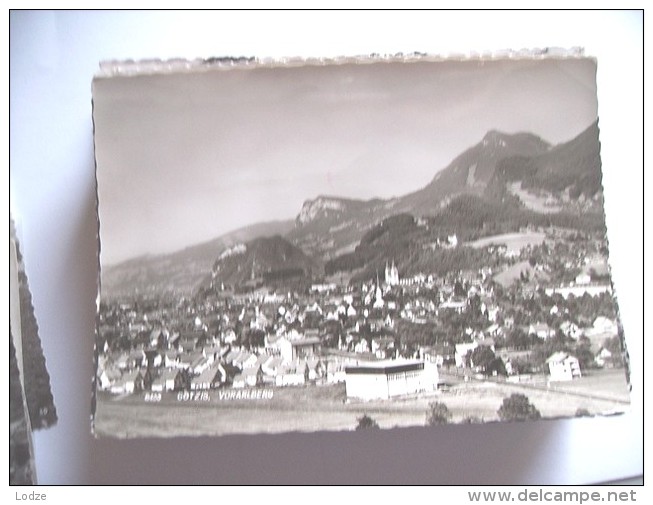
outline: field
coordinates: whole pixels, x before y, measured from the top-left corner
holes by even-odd
[[[121,438],[186,436],[294,432],[337,431],[354,430],[358,419],[365,414],[370,416],[383,428],[424,426],[429,403],[436,401],[444,402],[453,414],[452,422],[460,422],[472,415],[486,421],[498,421],[496,413],[504,398],[515,392],[525,393],[545,418],[573,416],[580,407],[586,409],[592,414],[621,412],[627,409],[628,395],[623,370],[606,370],[570,383],[559,384],[552,388],[485,381],[453,382],[446,391],[436,391],[390,401],[346,402],[344,384],[321,386],[292,387],[273,389],[273,398],[258,400],[220,400],[218,391],[211,391],[209,401],[179,401],[175,393],[164,393],[160,402],[144,402],[144,393],[119,397],[102,394],[98,396],[95,424],[95,435]]]
[[[553,198],[550,194],[545,194],[545,196],[541,196],[522,189],[521,182],[516,182],[508,186],[510,193],[517,196],[528,209],[541,213],[553,213],[560,212],[563,208],[557,204],[557,199]]]
[[[574,381],[546,384],[544,377],[536,378],[532,384],[514,384],[486,381],[474,381],[466,383],[462,386],[452,387],[450,391],[442,395],[441,399],[454,414],[454,422],[461,421],[468,416],[474,416],[487,421],[499,420],[496,413],[504,398],[513,393],[521,393],[527,396],[532,404],[539,410],[543,418],[573,417],[578,409],[585,409],[592,415],[610,414],[627,411],[629,402],[629,394],[623,369],[599,370]]]
[[[467,245],[474,248],[483,248],[492,245],[505,245],[508,251],[517,253],[523,248],[529,245],[538,245],[544,242],[545,238],[545,234],[540,232],[526,232],[522,233],[510,233],[485,237],[466,244]]]
[[[505,287],[509,286],[518,280],[522,274],[527,275],[530,279],[535,280],[543,281],[545,282],[549,280],[548,274],[535,270],[528,261],[522,261],[508,267],[493,277],[494,281]]]

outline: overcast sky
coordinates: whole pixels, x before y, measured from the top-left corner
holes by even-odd
[[[452,62],[386,63],[197,71],[192,73],[95,79],[94,88],[94,121],[99,200],[102,265],[113,264],[139,255],[169,252],[218,237],[225,232],[256,222],[295,218],[305,200],[322,194],[364,199],[398,196],[422,188],[459,153],[479,142],[490,128],[509,133],[529,131],[554,144],[571,139],[597,119],[595,67],[593,60],[558,59],[486,62]]]

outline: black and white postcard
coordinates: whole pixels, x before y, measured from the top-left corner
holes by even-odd
[[[35,459],[32,435],[32,431],[50,428],[57,423],[58,418],[50,383],[50,378],[42,345],[25,266],[14,222],[10,216],[10,258],[9,281],[10,300],[9,309],[10,317],[9,342],[9,417],[10,421],[9,458],[10,485],[33,485],[37,483]]]
[[[447,59],[418,55],[383,57],[272,61],[243,58],[105,63],[92,84],[98,202],[100,264],[93,429],[96,436],[117,438],[334,431],[608,415],[624,412],[630,406],[627,355],[610,273],[604,213],[595,61],[578,52]]]

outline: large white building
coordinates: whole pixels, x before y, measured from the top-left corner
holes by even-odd
[[[383,360],[381,361],[367,362],[345,368],[346,397],[365,400],[388,399],[421,392],[437,390],[438,378],[437,364],[416,360]]]
[[[575,357],[565,352],[560,351],[553,354],[545,361],[549,365],[550,375],[549,379],[551,382],[558,381],[570,381],[581,376],[581,372],[578,359]]]

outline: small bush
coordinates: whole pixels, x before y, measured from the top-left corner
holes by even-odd
[[[356,431],[360,430],[371,429],[379,429],[378,423],[371,417],[366,414],[365,413],[362,417],[358,418],[358,424],[356,427]]]
[[[541,418],[541,414],[529,400],[525,395],[518,393],[514,393],[509,397],[504,399],[502,404],[498,411],[499,418],[503,421],[514,421],[535,420]]]
[[[441,402],[434,402],[429,405],[429,409],[427,412],[427,425],[431,426],[444,425],[448,424],[452,416],[451,412],[445,404]]]

